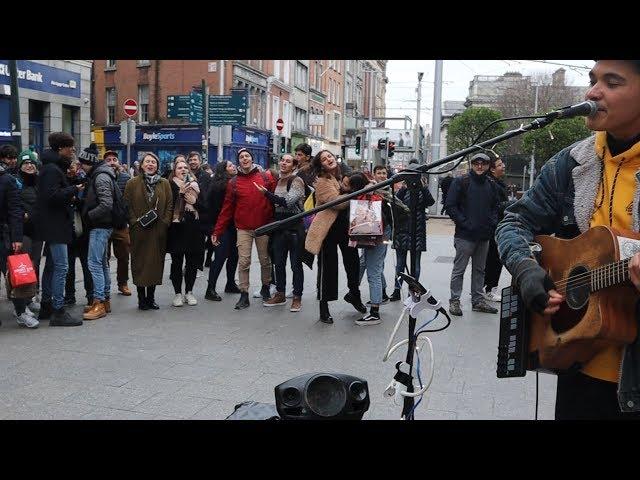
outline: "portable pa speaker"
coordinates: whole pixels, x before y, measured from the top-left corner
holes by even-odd
[[[314,373],[299,376],[289,380],[275,387],[276,407],[279,414],[282,419],[320,420],[341,419],[360,420],[369,407],[370,401],[367,381],[350,375],[331,373]]]

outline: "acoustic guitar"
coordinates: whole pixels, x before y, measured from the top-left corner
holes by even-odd
[[[542,247],[538,260],[554,282],[558,292],[565,296],[566,300],[555,315],[547,316],[531,312],[529,336],[529,370],[550,370],[565,369],[588,361],[605,346],[630,344],[635,340],[637,333],[635,306],[640,294],[630,281],[628,266],[630,258],[640,250],[640,234],[634,232],[617,230],[604,226],[595,226],[574,239],[567,240],[545,235],[536,236],[535,242]]]

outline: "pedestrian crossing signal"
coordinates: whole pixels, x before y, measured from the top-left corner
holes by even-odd
[[[360,155],[361,151],[361,136],[356,136],[355,149],[355,153],[356,155]]]

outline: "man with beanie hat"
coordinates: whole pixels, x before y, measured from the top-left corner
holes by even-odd
[[[87,191],[85,200],[82,210],[82,216],[89,230],[88,266],[91,273],[94,288],[93,297],[93,304],[86,308],[83,316],[84,320],[95,320],[103,317],[110,312],[110,279],[108,249],[108,242],[113,230],[113,220],[112,213],[116,184],[116,177],[112,167],[103,160],[99,160],[97,147],[93,143],[77,156],[83,170],[87,175]]]
[[[113,246],[113,251],[117,261],[117,273],[116,275],[119,293],[125,296],[130,296],[131,292],[128,286],[129,274],[130,238],[128,225],[123,228],[114,230],[111,236],[111,242]],[[104,160],[108,165],[112,167],[116,176],[116,184],[122,194],[124,195],[125,186],[131,178],[125,166],[120,165],[117,152],[109,150],[104,153]]]
[[[71,203],[74,197],[84,189],[84,185],[70,185],[66,175],[75,151],[75,139],[65,132],[53,132],[48,137],[50,148],[42,153],[42,168],[38,177],[36,206],[34,214],[35,239],[47,242],[47,254],[42,279],[42,299],[39,320],[50,319],[50,326],[81,326],[83,321],[72,318],[64,309],[64,288],[68,265],[67,245],[72,242],[73,220]]]

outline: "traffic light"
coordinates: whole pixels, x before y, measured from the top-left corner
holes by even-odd
[[[280,140],[280,153],[282,154],[286,153],[286,137],[281,137]]]
[[[361,136],[356,136],[355,147],[355,153],[356,155],[360,155],[361,151]]]
[[[268,143],[269,149],[269,153],[272,154],[274,153],[274,140],[273,135],[269,134],[268,137],[269,145]]]
[[[391,141],[390,140],[388,147],[388,156],[389,158],[393,156],[394,154],[395,146],[395,142]]]
[[[386,139],[381,138],[381,139],[378,140],[378,150],[386,150]]]

